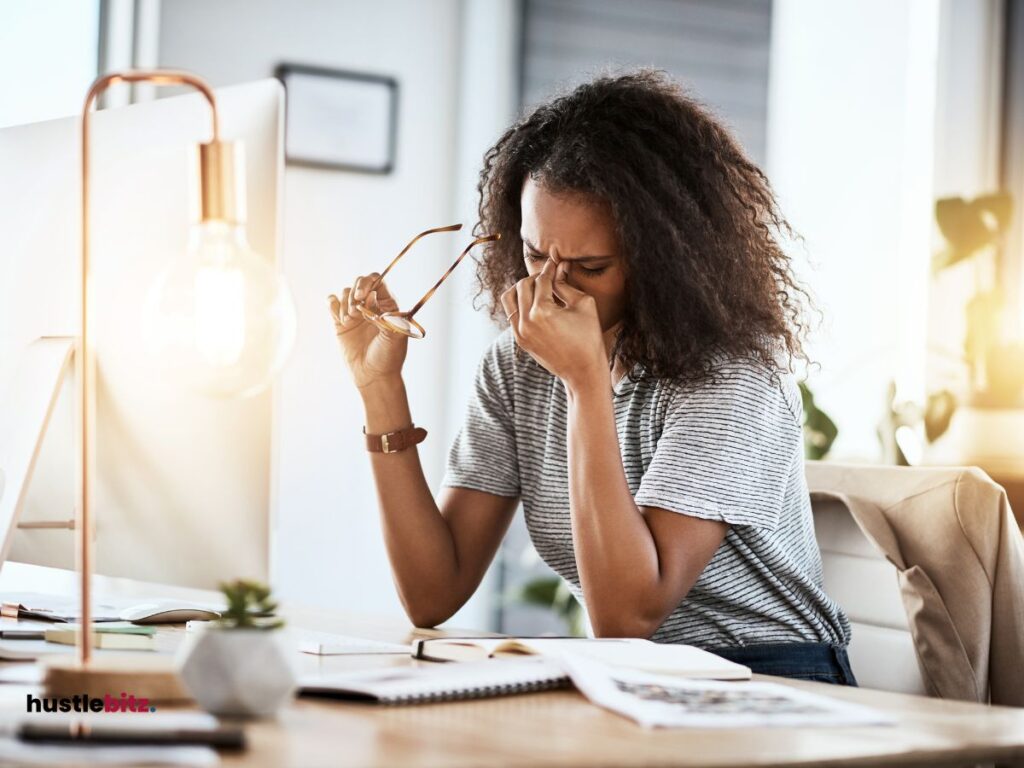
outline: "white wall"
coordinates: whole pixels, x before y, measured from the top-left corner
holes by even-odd
[[[519,29],[520,22],[517,3],[510,0],[464,0],[460,49],[460,85],[454,183],[456,218],[468,224],[477,220],[478,195],[476,189],[483,156],[515,119],[518,107]],[[452,354],[448,361],[448,379],[446,396],[447,428],[445,442],[450,443],[456,435],[465,405],[472,390],[473,379],[479,358],[475,351],[482,350],[499,331],[483,311],[474,311],[473,302],[476,292],[476,280],[470,264],[453,274],[448,303],[451,349],[462,354]]]
[[[374,176],[293,168],[287,169],[284,266],[297,300],[300,329],[296,350],[279,386],[278,439],[278,517],[275,544],[276,585],[283,597],[361,613],[401,616],[379,530],[375,493],[361,437],[362,410],[337,348],[324,299],[329,292],[339,292],[358,274],[382,268],[411,235],[425,228],[455,222],[453,177],[459,82],[460,4],[455,0],[363,2],[356,0],[281,2],[270,0],[179,0],[161,3],[159,64],[188,67],[219,85],[267,76],[281,60],[380,73],[396,76],[400,89],[397,166],[391,176]],[[415,420],[432,432],[419,450],[428,479],[435,488],[440,481],[450,428],[445,406],[446,361],[454,355],[446,342],[450,307],[462,294],[446,286],[419,315],[429,338],[411,343],[407,375]],[[393,280],[401,301],[417,299],[461,248],[458,235],[417,246]],[[460,617],[463,624],[481,624],[488,608],[486,602]],[[480,347],[464,352],[475,362]]]
[[[836,419],[841,431],[832,453],[835,458],[878,459],[879,450],[875,430],[882,414],[888,382],[895,377],[904,396],[915,397],[923,393],[928,265],[930,258],[934,120],[940,4],[924,0],[833,0],[827,3],[775,0],[769,106],[768,171],[787,217],[806,240],[806,251],[815,265],[803,272],[827,318],[810,351],[822,367],[809,378],[822,407]]]

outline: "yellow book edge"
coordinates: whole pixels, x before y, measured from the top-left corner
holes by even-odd
[[[143,635],[103,633],[93,633],[93,647],[98,649],[115,650],[156,650],[153,636]],[[78,641],[78,631],[58,628],[45,630],[44,636],[45,642],[67,645],[76,645]]]

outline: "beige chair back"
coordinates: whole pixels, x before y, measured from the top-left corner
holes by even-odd
[[[825,591],[846,610],[852,629],[852,639],[848,651],[852,667],[859,684],[863,687],[914,694],[926,694],[902,598],[896,569],[864,535],[845,505],[832,499],[812,499],[816,535],[822,553]]]

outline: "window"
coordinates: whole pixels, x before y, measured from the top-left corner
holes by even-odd
[[[78,114],[88,87],[97,74],[99,2],[78,0],[5,0],[0,7],[0,128]]]

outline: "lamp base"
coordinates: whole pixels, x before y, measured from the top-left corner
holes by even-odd
[[[119,654],[104,654],[93,658],[84,667],[77,658],[63,656],[44,660],[44,671],[43,685],[47,696],[57,697],[79,695],[102,698],[108,695],[120,701],[122,695],[134,696],[136,700],[144,698],[152,702],[188,702],[193,699],[184,688],[172,658],[166,657],[141,658],[137,655]]]

